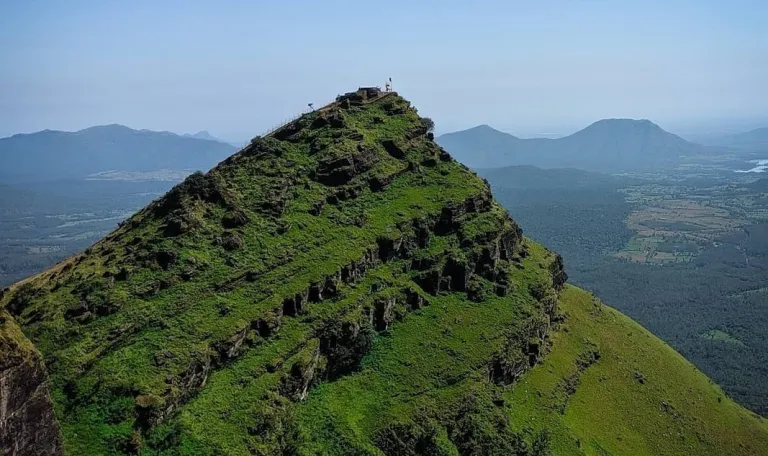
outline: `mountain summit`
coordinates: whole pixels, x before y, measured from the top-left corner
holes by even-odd
[[[207,140],[211,141],[224,142],[218,138],[217,138],[212,135],[207,131],[203,130],[193,134],[187,133],[188,134],[183,134],[182,137],[187,137],[191,138]]]
[[[662,129],[649,120],[618,119],[603,119],[569,136],[556,139],[537,138],[533,139],[521,139],[485,126],[439,136],[438,142],[463,163],[474,168],[493,168],[516,165],[529,165],[547,168],[562,168],[569,167],[592,171],[603,171],[644,170],[678,161],[682,157],[699,155],[705,152],[704,147],[687,141]]]
[[[432,140],[431,124],[398,94],[369,88],[339,96],[336,101],[257,139],[207,173],[195,173],[88,250],[4,291],[0,300],[14,329],[12,347],[25,347],[31,369],[46,369],[50,379],[40,391],[42,415],[50,416],[52,400],[63,443],[48,454],[246,455],[251,454],[519,455],[609,453],[651,453],[660,448],[704,454],[748,454],[768,447],[768,430],[727,398],[716,400],[718,390],[662,343],[575,288],[566,287],[562,258],[522,236],[521,229],[492,197],[488,184],[457,162]],[[28,435],[56,435],[58,429],[47,420],[38,425],[11,410],[0,418]],[[13,369],[0,362],[0,373],[11,385],[23,385]],[[600,397],[593,371],[606,377],[605,390],[617,395]],[[572,422],[572,412],[596,419],[596,426]],[[554,331],[565,324],[573,338],[553,338]],[[657,375],[650,360],[666,362],[664,375]],[[552,368],[536,370],[551,350]],[[628,337],[626,345],[613,347],[613,337]],[[7,434],[0,433],[0,449],[8,449]],[[17,386],[14,396],[23,399],[27,391]],[[605,417],[617,427],[606,433]],[[661,432],[672,440],[659,446]]]

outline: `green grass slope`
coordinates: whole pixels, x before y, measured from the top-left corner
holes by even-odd
[[[546,363],[525,376],[551,349],[551,330],[563,323],[556,306],[566,278],[560,256],[523,237],[519,227],[492,197],[489,185],[434,143],[430,123],[399,95],[361,88],[260,138],[207,173],[195,173],[86,251],[0,293],[0,304],[44,358],[65,453],[72,455],[500,455],[541,456],[560,451],[598,448],[618,454],[654,453],[664,440],[672,450],[710,448],[736,454],[762,448],[765,430],[724,397],[715,408],[687,409],[688,403],[717,401],[704,377],[689,368],[690,377],[661,381],[653,367],[671,358],[690,366],[635,325],[591,329],[590,320],[581,318],[570,289],[562,300],[569,316]],[[578,416],[580,395],[606,399],[598,427],[588,407]],[[598,386],[616,383],[625,389],[590,391],[588,377],[605,365],[609,372]],[[677,427],[658,424],[643,401],[651,401],[676,420]],[[635,350],[616,360],[613,353],[626,345]],[[616,369],[640,386],[629,388]]]
[[[296,410],[300,438],[296,453],[304,455],[410,455],[420,454],[439,455],[544,455],[543,446],[536,447],[524,433],[512,432],[503,396],[509,383],[499,381],[489,369],[488,360],[518,343],[538,345],[533,351],[544,351],[546,343],[534,337],[521,341],[515,335],[528,332],[520,328],[531,324],[530,316],[536,314],[537,301],[530,293],[525,292],[502,298],[490,298],[480,305],[451,295],[438,296],[430,305],[412,313],[374,341],[372,349],[362,361],[360,371],[318,386]],[[512,281],[519,290],[535,289],[550,285],[540,281],[548,276],[553,254],[530,240],[525,242],[529,253],[511,274]],[[512,376],[522,375],[525,369],[521,369]]]
[[[554,336],[552,352],[504,396],[511,406],[512,428],[520,431],[537,432],[546,429],[550,433],[552,450],[556,455],[768,455],[768,423],[731,400],[710,380],[674,350],[624,315],[601,303],[585,291],[568,286],[561,296],[559,307],[568,316],[563,326]]]
[[[162,455],[253,454],[289,454],[312,445],[299,421],[299,405],[313,396],[316,389],[355,373],[370,350],[392,340],[387,334],[402,322],[445,309],[465,323],[452,330],[466,341],[445,333],[436,349],[442,362],[412,378],[420,388],[454,384],[467,375],[481,375],[498,384],[508,384],[534,363],[545,342],[558,288],[564,280],[560,258],[548,253],[527,269],[528,279],[515,283],[524,259],[531,255],[515,222],[492,198],[488,184],[454,160],[433,142],[429,121],[421,118],[408,101],[395,94],[364,90],[341,96],[335,104],[305,115],[265,137],[260,137],[206,174],[194,174],[86,251],[1,293],[0,301],[45,358],[66,452],[73,455],[128,454]],[[471,436],[452,436],[454,444],[471,445]],[[396,436],[379,437],[377,447],[388,447]],[[403,362],[415,347],[400,343]],[[459,361],[454,356],[463,343],[470,347]]]
[[[604,305],[579,288],[567,287],[558,301],[564,320],[552,339],[551,352],[511,387],[488,382],[487,371],[472,363],[473,356],[483,359],[494,350],[492,334],[514,325],[515,316],[506,312],[503,299],[479,307],[448,302],[440,307],[431,306],[411,315],[375,343],[358,373],[317,387],[297,411],[303,439],[298,454],[352,455],[409,454],[453,455],[465,454],[592,455],[768,455],[768,423],[727,398],[717,386],[671,348],[622,314]],[[546,251],[528,240],[533,254],[522,263],[525,269],[515,274],[515,283],[523,283],[537,276],[537,265],[546,255]]]

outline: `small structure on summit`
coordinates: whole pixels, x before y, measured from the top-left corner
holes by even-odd
[[[384,94],[379,87],[360,87],[356,92],[349,92],[339,96],[335,99],[337,103],[346,103],[349,105],[361,105],[374,100],[380,97]]]
[[[385,84],[385,92],[391,92],[392,90],[392,79],[391,76]]]

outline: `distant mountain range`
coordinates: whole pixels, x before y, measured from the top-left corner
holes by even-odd
[[[235,152],[235,147],[217,140],[201,139],[197,136],[205,132],[198,133],[193,137],[180,136],[174,133],[145,130],[134,130],[125,126],[115,124],[93,127],[75,132],[69,132],[46,130],[29,134],[20,134],[0,139],[0,180],[6,182],[82,178],[107,171],[144,172],[163,170],[207,170],[223,159]]]
[[[592,171],[610,172],[651,169],[678,161],[684,157],[703,155],[708,150],[703,146],[689,142],[662,129],[651,121],[626,119],[605,119],[597,122],[569,136],[556,139],[537,138],[523,139],[494,129],[486,124],[466,130],[442,135],[436,140],[458,160],[471,168],[494,168],[516,165],[530,165],[546,168],[575,168]]]
[[[768,127],[764,127],[741,133],[728,135],[710,139],[706,143],[719,146],[732,146],[736,147],[755,146],[768,146]]]

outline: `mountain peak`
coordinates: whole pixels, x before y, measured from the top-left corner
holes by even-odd
[[[33,344],[41,360],[26,370],[0,365],[10,397],[11,436],[0,427],[0,452],[19,448],[15,422],[20,420],[25,442],[50,447],[51,438],[32,438],[59,433],[50,421],[60,419],[62,445],[70,454],[494,454],[527,455],[548,453],[549,429],[521,430],[519,412],[532,414],[523,423],[551,423],[553,445],[578,455],[584,442],[603,453],[634,454],[638,444],[658,453],[758,454],[766,445],[757,423],[707,381],[680,382],[696,370],[665,345],[651,345],[653,337],[598,303],[593,296],[566,285],[562,258],[522,235],[522,230],[493,198],[488,184],[433,142],[432,125],[398,94],[364,87],[259,137],[206,173],[196,172],[85,251],[0,293],[0,338],[18,323],[23,345]],[[566,406],[578,416],[607,418],[594,429],[561,418]],[[717,411],[748,432],[733,434],[709,418]],[[556,342],[560,344],[552,363],[539,368],[538,384],[530,374]],[[603,430],[610,425],[639,432],[640,443]],[[34,394],[36,413],[49,420],[31,419],[24,408]],[[29,448],[29,454],[59,454],[58,449]],[[674,399],[673,413],[659,413],[660,405]],[[643,377],[654,388],[643,388],[636,379],[641,368]],[[5,352],[29,354],[14,342]],[[716,441],[694,438],[712,429]],[[552,338],[566,317],[568,331]],[[565,404],[582,384],[580,400]],[[39,382],[30,383],[28,370],[38,373]],[[644,344],[616,343],[616,336]],[[661,434],[682,436],[658,443]],[[653,415],[652,426],[638,419]],[[603,373],[612,381],[596,382]]]
[[[205,130],[203,130],[193,134],[188,133],[181,135],[184,137],[213,141],[224,142],[217,138],[215,137]]]
[[[643,170],[674,162],[680,157],[704,153],[704,148],[665,131],[656,124],[646,119],[602,119],[571,135],[555,139],[522,139],[481,126],[468,130],[442,135],[438,140],[447,150],[468,166],[476,168],[496,168],[514,165],[530,165],[546,168],[560,168],[567,167],[600,172],[616,172],[630,169]]]
[[[659,126],[653,122],[647,119],[614,118],[608,118],[599,120],[589,125],[584,129],[595,128],[628,128],[626,127],[636,128],[657,129],[662,130]]]
[[[401,324],[440,344],[433,349],[402,337],[424,376],[397,375],[396,397],[413,397],[409,393],[424,387],[437,390],[461,378],[492,378],[480,384],[488,398],[495,385],[508,385],[544,351],[528,348],[543,346],[554,310],[554,298],[566,279],[559,257],[541,248],[527,253],[521,230],[492,197],[487,183],[458,163],[433,141],[431,120],[421,119],[409,102],[395,93],[362,88],[254,140],[207,173],[195,173],[86,251],[8,291],[0,300],[48,361],[53,395],[59,409],[73,411],[60,416],[65,446],[74,454],[130,453],[138,440],[146,452],[167,452],[169,444],[199,454],[284,454],[300,418],[294,411],[313,395],[313,385],[354,376],[381,335]],[[391,436],[366,436],[368,446],[387,446]],[[454,344],[452,333],[469,335],[471,344]],[[453,438],[462,448],[472,446],[471,436]],[[387,366],[379,366],[368,375],[389,375]],[[453,425],[451,419],[438,424],[445,434]],[[483,399],[474,414],[494,405]],[[215,423],[219,432],[196,432]],[[491,427],[491,415],[476,418]]]
[[[510,137],[518,139],[517,137],[509,133],[504,132],[494,128],[487,124],[481,124],[474,127],[458,132],[457,133],[477,134],[484,135],[493,135]]]

